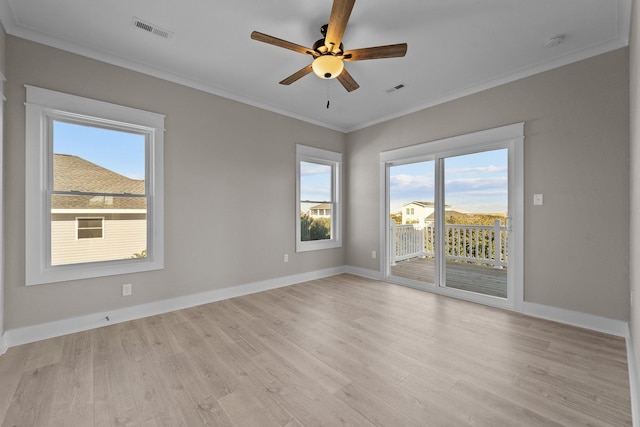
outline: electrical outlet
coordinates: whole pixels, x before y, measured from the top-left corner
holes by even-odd
[[[376,259],[377,257],[377,252],[374,250],[371,255],[373,259]]]
[[[132,295],[132,284],[123,284],[122,287],[122,296],[128,296]]]
[[[285,263],[287,263],[289,259],[288,254],[284,254],[283,261]]]

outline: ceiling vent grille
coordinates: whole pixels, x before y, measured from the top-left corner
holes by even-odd
[[[402,83],[399,84],[385,91],[388,93],[391,93],[401,89],[405,87],[406,85]]]
[[[173,33],[167,30],[133,16],[133,26],[143,31],[154,34],[155,35],[167,39],[171,38]]]

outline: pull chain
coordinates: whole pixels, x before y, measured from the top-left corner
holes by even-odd
[[[327,100],[326,109],[329,109],[330,105],[330,82],[331,81],[327,80]]]

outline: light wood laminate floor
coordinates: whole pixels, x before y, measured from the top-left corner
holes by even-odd
[[[0,357],[0,425],[5,426],[331,426],[518,426],[631,426],[630,398],[624,339],[350,275],[341,275],[16,347]]]

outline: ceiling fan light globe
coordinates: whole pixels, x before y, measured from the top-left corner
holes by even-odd
[[[318,57],[314,60],[312,64],[312,68],[315,74],[319,77],[323,79],[332,79],[337,77],[341,73],[344,68],[343,60],[332,55],[323,55]]]

